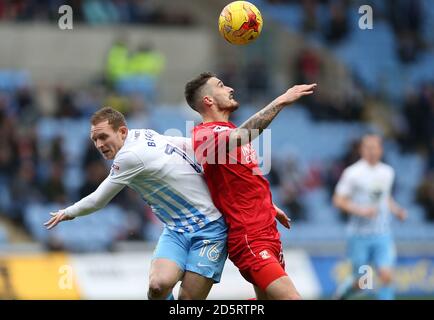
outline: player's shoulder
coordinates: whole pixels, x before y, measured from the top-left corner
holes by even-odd
[[[154,131],[149,129],[130,129],[128,135],[127,139],[123,146],[119,151],[114,160],[125,162],[136,161],[137,158],[140,159],[146,158],[146,155],[149,155],[152,151],[154,145],[155,147],[155,139],[160,139],[161,135]]]
[[[359,160],[359,161],[356,162],[350,165],[346,168],[344,169],[343,174],[350,175],[355,175],[359,173],[364,170],[364,166],[363,162]]]
[[[394,171],[393,167],[386,163],[382,162],[380,162],[379,165],[380,169],[389,174],[393,175],[394,173]]]
[[[113,163],[112,168],[116,169],[117,170],[124,170],[128,169],[135,168],[142,165],[142,162],[138,153],[135,149],[130,146],[127,148],[123,147],[116,155],[114,159],[113,158]]]
[[[129,142],[133,142],[142,140],[143,139],[148,139],[153,137],[154,136],[161,136],[159,133],[154,130],[145,128],[147,129],[130,129],[128,133],[128,138]]]

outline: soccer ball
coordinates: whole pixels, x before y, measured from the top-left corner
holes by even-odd
[[[246,1],[235,1],[228,4],[222,11],[219,17],[219,22],[218,20],[220,34],[229,42],[232,44],[243,45],[250,43],[256,39],[260,35],[263,25],[263,20],[260,11],[252,4]]]

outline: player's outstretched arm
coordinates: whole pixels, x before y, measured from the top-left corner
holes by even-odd
[[[286,91],[285,93],[278,97],[269,104],[246,121],[239,127],[231,132],[229,139],[230,141],[228,148],[228,150],[236,146],[240,146],[248,143],[252,141],[261,134],[264,129],[266,129],[271,122],[280,111],[286,106],[290,105],[302,97],[313,94],[317,84],[311,84],[309,85],[296,85]]]
[[[44,224],[48,230],[51,229],[61,222],[71,220],[78,216],[86,215],[94,212],[104,207],[109,203],[111,199],[123,189],[125,185],[120,184],[111,182],[107,177],[97,189],[91,194],[66,209],[60,210],[54,213],[49,213],[53,216],[46,222]]]
[[[65,214],[64,210],[59,210],[59,211],[52,213],[54,212],[50,212],[51,217],[52,216],[46,223],[45,221],[44,225],[48,231],[49,230],[56,226],[58,224],[63,221],[73,220],[76,217],[71,217]]]

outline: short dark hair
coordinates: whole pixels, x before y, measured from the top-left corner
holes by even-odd
[[[94,125],[98,124],[105,121],[108,121],[109,125],[116,131],[122,126],[126,126],[126,121],[124,115],[120,112],[110,107],[103,107],[103,108],[97,111],[92,115],[91,120],[91,124]]]
[[[196,111],[198,111],[197,107],[195,104],[197,97],[197,93],[206,83],[209,79],[216,76],[216,75],[210,72],[206,72],[202,73],[198,76],[187,83],[185,87],[185,91],[184,93],[186,100],[190,107]]]

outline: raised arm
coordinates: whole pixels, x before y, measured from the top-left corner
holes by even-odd
[[[125,186],[125,185],[120,184],[112,182],[107,177],[96,190],[88,196],[77,202],[71,206],[53,213],[49,213],[53,216],[44,224],[47,229],[51,229],[59,223],[63,221],[71,220],[78,216],[87,215],[96,211],[106,206],[114,196],[120,192]]]
[[[264,129],[268,127],[268,126],[278,113],[286,106],[290,105],[302,97],[312,94],[317,85],[315,84],[311,84],[309,85],[297,85],[292,87],[261,110],[252,116],[239,127],[231,132],[229,139],[228,151],[229,150],[236,146],[240,146],[248,143],[252,141],[261,134]]]

